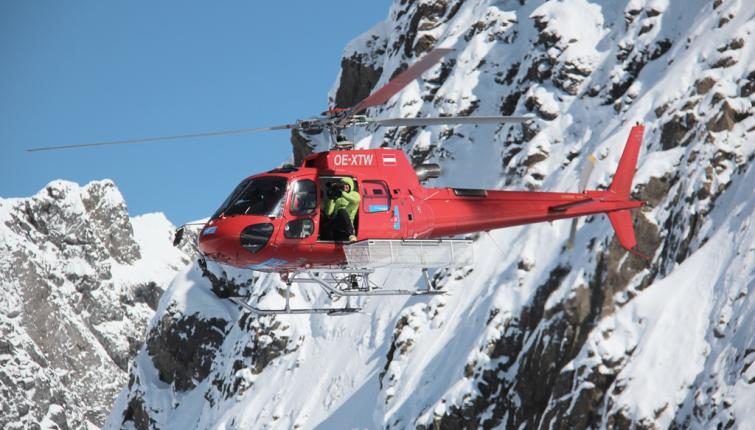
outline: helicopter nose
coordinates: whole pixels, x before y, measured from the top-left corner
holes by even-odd
[[[265,248],[273,234],[275,228],[268,218],[251,216],[235,216],[235,217],[216,219],[207,224],[200,233],[199,248],[209,259],[236,266],[249,264],[250,260],[256,260],[255,255]]]

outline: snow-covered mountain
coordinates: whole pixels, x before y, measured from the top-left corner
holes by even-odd
[[[53,181],[32,198],[0,199],[0,373],[0,429],[96,428],[104,424],[116,396],[128,379],[128,365],[143,343],[145,329],[164,290],[179,269],[189,264],[192,250],[172,248],[173,227],[162,214],[149,214],[129,219],[123,197],[113,183],[107,180],[93,182],[83,187],[70,182]]]
[[[338,318],[318,316],[252,317],[219,296],[251,292],[263,306],[281,304],[276,276],[249,274],[214,265],[194,264],[180,271],[164,294],[124,387],[107,422],[107,428],[624,428],[755,428],[755,172],[753,168],[755,117],[755,3],[742,0],[516,1],[396,0],[388,17],[345,48],[341,71],[329,99],[338,107],[351,106],[435,46],[454,47],[453,53],[385,105],[368,111],[372,116],[481,115],[533,112],[538,119],[524,125],[387,128],[356,133],[359,147],[394,146],[404,149],[413,161],[441,163],[445,174],[430,184],[462,187],[573,191],[591,153],[599,158],[589,187],[607,187],[632,124],[639,121],[647,126],[633,194],[649,204],[634,215],[640,250],[650,261],[625,252],[617,243],[607,218],[598,215],[580,222],[573,250],[564,249],[570,223],[559,222],[488,232],[476,237],[474,267],[434,272],[434,282],[449,294],[432,298],[361,298],[365,314]],[[387,269],[378,274],[378,284],[408,286],[419,283],[419,272]],[[318,136],[296,136],[296,153],[321,146]],[[298,289],[293,301],[303,305],[302,297],[324,300]]]

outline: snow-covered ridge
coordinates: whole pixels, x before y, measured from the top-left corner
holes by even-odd
[[[5,429],[46,428],[88,428],[102,425],[119,389],[126,382],[129,362],[142,343],[146,325],[152,315],[163,290],[179,269],[189,263],[189,255],[171,246],[173,227],[162,214],[151,214],[129,219],[122,195],[111,180],[95,181],[81,187],[73,182],[56,180],[31,198],[0,199],[0,309],[0,376],[2,383],[0,426]]]
[[[620,428],[755,427],[755,302],[755,236],[753,232],[755,97],[755,3],[738,0],[633,0],[617,2],[396,0],[385,20],[347,45],[338,79],[329,95],[332,104],[348,107],[435,46],[453,47],[455,51],[383,106],[369,109],[368,115],[387,117],[449,114],[476,115],[535,113],[537,120],[523,125],[384,128],[356,134],[359,147],[396,146],[417,162],[441,163],[444,175],[430,184],[463,187],[574,191],[589,154],[599,159],[588,186],[605,189],[610,182],[631,126],[638,121],[647,126],[633,193],[649,205],[633,214],[641,253],[651,256],[650,262],[625,252],[615,241],[608,219],[598,216],[581,220],[573,250],[565,249],[570,223],[556,222],[480,234],[475,243],[476,264],[463,270],[435,272],[434,281],[449,294],[431,299],[374,298],[361,301],[366,314],[345,318],[294,316],[253,318],[220,298],[232,293],[251,293],[264,305],[280,303],[277,277],[240,272],[212,264],[191,266],[177,276],[164,296],[147,338],[108,422],[108,427],[276,428]],[[388,269],[377,274],[378,282],[406,287],[418,282],[419,273]],[[319,148],[318,136],[297,136]],[[295,302],[308,292],[296,291]]]

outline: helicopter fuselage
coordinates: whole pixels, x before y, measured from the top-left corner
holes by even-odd
[[[358,240],[373,239],[436,239],[525,224],[563,219],[604,212],[609,213],[640,207],[643,203],[611,189],[578,193],[505,191],[493,190],[423,187],[415,171],[402,151],[393,149],[343,150],[315,153],[304,159],[299,167],[277,169],[245,179],[207,223],[200,233],[199,248],[207,258],[228,265],[262,271],[278,272],[345,265],[344,243],[320,239],[327,183],[351,176],[362,199],[354,223]],[[614,224],[620,238],[627,226]],[[638,152],[642,133],[641,127],[635,140]],[[628,249],[635,245],[623,243]]]

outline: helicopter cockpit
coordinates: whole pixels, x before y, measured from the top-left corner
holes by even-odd
[[[281,215],[286,188],[288,180],[284,177],[276,176],[260,176],[262,177],[249,178],[241,182],[210,219],[214,220],[222,216],[227,217],[238,215],[251,215],[266,216],[276,218]]]

